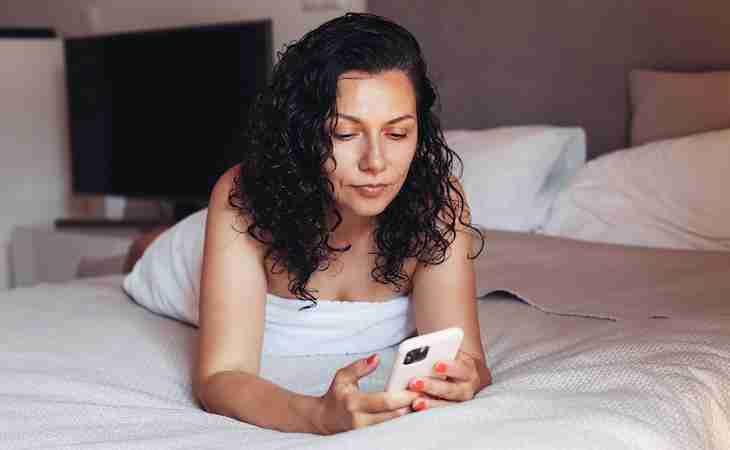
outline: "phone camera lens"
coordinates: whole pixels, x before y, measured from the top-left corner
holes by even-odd
[[[425,346],[409,351],[404,358],[404,364],[411,364],[425,359],[428,353],[429,347]]]

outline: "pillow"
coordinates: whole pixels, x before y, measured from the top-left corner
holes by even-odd
[[[161,233],[146,249],[129,274],[124,278],[123,285],[124,290],[135,302],[156,313],[194,325],[198,324],[198,304],[197,300],[199,296],[201,271],[207,209],[203,209],[187,217]]]
[[[656,142],[604,155],[587,163],[578,173],[570,184],[557,198],[543,232],[552,235],[588,240],[641,246],[685,249],[730,250],[730,177],[730,129]]]
[[[461,181],[471,209],[472,222],[487,228],[517,231],[536,231],[543,225],[549,209],[559,190],[563,188],[575,172],[584,164],[586,157],[586,137],[583,129],[576,127],[520,126],[477,130],[449,130],[444,133],[446,142],[462,159],[464,166]]]
[[[730,71],[724,71],[697,73],[681,73],[635,70],[630,73],[630,92],[632,113],[631,134],[631,145],[635,146],[653,141],[684,136],[701,132],[730,128]]]

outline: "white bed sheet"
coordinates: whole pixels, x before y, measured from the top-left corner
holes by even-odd
[[[190,375],[197,328],[151,313],[131,301],[121,290],[121,277],[108,277],[57,285],[43,285],[0,294],[0,449],[55,448],[132,449],[297,449],[475,449],[730,449],[730,321],[726,318],[612,320],[552,315],[514,299],[494,296],[479,301],[480,322],[495,382],[470,402],[415,413],[386,423],[332,436],[284,433],[264,429],[200,410],[192,396]],[[305,357],[264,357],[261,375],[298,392],[315,395],[324,393],[335,370],[361,355]],[[382,389],[393,353],[388,349],[378,370],[360,386],[367,391]]]

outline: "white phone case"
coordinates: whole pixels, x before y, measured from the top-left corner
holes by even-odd
[[[410,381],[417,377],[438,377],[433,368],[438,360],[451,360],[455,358],[463,338],[463,330],[459,327],[452,327],[446,329],[411,338],[404,341],[399,345],[395,361],[386,388],[387,392],[406,390]],[[423,359],[406,364],[406,359],[412,360],[424,351],[427,346],[427,351]],[[410,351],[414,351],[409,358]]]

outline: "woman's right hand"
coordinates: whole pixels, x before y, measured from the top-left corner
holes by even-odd
[[[360,391],[358,384],[359,379],[373,372],[379,363],[378,355],[373,355],[368,358],[360,359],[338,370],[335,375],[327,393],[320,398],[321,402],[319,412],[319,429],[322,434],[332,434],[379,423],[408,414],[411,410],[410,406],[414,400],[423,395],[412,391],[404,391],[391,393],[385,392],[369,393]]]

